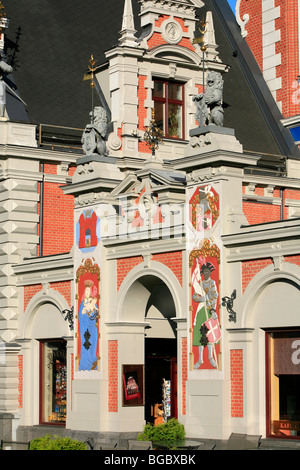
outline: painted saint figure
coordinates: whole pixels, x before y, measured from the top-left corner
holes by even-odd
[[[207,346],[208,350],[208,358],[212,367],[216,368],[217,366],[216,358],[214,356],[214,345],[220,338],[220,332],[218,324],[218,318],[216,310],[218,295],[217,287],[215,281],[211,278],[211,274],[215,269],[212,263],[207,262],[202,265],[200,270],[198,258],[196,260],[197,264],[193,274],[192,282],[194,290],[193,297],[192,296],[194,302],[198,303],[196,314],[194,319],[193,338],[193,346],[197,346],[199,349],[199,358],[193,368],[198,370],[203,362],[203,355],[204,347]],[[216,325],[212,325],[212,321],[216,321]],[[214,329],[218,330],[215,335]],[[204,279],[202,281],[202,274]]]
[[[88,370],[97,370],[97,356],[98,334],[98,329],[99,309],[97,305],[97,295],[98,293],[97,288],[91,280],[87,280],[84,282],[85,286],[85,290],[81,302],[78,315],[80,328],[81,350],[80,356],[79,371]]]

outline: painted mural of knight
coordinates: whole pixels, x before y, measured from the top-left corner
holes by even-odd
[[[200,186],[194,186],[189,193],[189,219],[188,232],[189,253],[190,317],[190,370],[221,370],[221,347],[220,296],[220,249],[219,245],[220,233],[219,217],[220,213],[220,197],[216,187],[211,184]]]
[[[193,272],[192,278],[193,296],[192,295],[193,302],[197,304],[196,310],[193,323],[193,346],[198,348],[198,359],[193,368],[198,370],[204,362],[204,348],[207,347],[208,351],[208,359],[210,364],[213,368],[217,368],[218,362],[215,346],[219,341],[221,337],[217,312],[217,304],[219,296],[216,281],[210,277],[215,267],[211,262],[207,262],[200,257],[196,259],[196,266]]]

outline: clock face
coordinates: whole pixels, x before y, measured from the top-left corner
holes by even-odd
[[[177,22],[173,20],[169,20],[164,23],[162,33],[165,40],[170,43],[175,44],[179,43],[181,41],[182,37],[182,30],[180,26]]]

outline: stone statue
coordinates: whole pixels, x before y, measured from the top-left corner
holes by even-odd
[[[106,151],[106,145],[108,125],[106,111],[101,107],[95,107],[93,112],[90,113],[91,119],[91,123],[86,126],[81,139],[83,149],[87,156],[98,154],[98,155],[105,156],[107,152]]]
[[[204,93],[202,93],[192,98],[196,105],[196,118],[200,128],[208,124],[213,124],[219,126],[223,126],[224,118],[224,112],[222,104],[223,100],[223,80],[221,74],[218,72],[213,71],[208,73],[207,80],[207,85]]]
[[[2,54],[0,54],[0,117],[4,117],[6,105],[6,85],[4,80],[4,76],[9,73],[12,73],[13,69],[13,68],[4,61],[4,58]]]

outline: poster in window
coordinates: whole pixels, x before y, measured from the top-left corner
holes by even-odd
[[[123,406],[140,406],[144,405],[144,365],[123,365],[122,380],[123,378]]]

